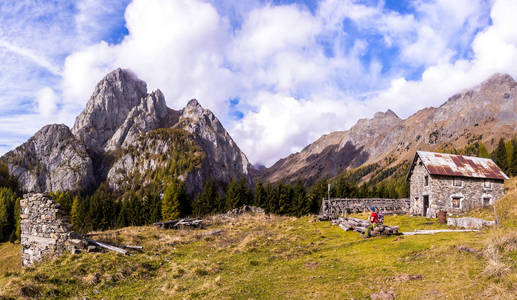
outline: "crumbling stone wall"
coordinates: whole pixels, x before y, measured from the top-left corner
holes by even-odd
[[[330,199],[323,199],[320,211],[320,215],[325,215],[331,217],[337,216],[342,214],[346,211],[348,213],[355,213],[367,211],[370,206],[374,206],[383,212],[408,212],[410,204],[408,198],[396,199],[370,198],[358,198],[354,199],[348,198],[332,198]]]
[[[50,256],[58,256],[69,250],[74,250],[78,248],[84,248],[86,245],[84,238],[72,230],[72,226],[65,215],[62,211],[60,205],[44,194],[28,194],[20,201],[21,213],[21,235],[22,257],[22,266],[30,266],[45,257]]]

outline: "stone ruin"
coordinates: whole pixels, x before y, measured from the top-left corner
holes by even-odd
[[[22,266],[30,266],[46,257],[55,257],[60,255],[67,251],[77,252],[79,249],[83,249],[87,246],[87,242],[83,237],[72,230],[72,226],[59,204],[53,201],[48,195],[42,194],[28,194],[20,201],[21,213],[21,235],[22,257]]]
[[[358,213],[368,211],[369,206],[375,206],[376,208],[384,213],[408,213],[410,206],[410,200],[406,198],[398,199],[370,198],[332,198],[328,199],[323,199],[319,215],[333,218],[343,214],[344,213]]]

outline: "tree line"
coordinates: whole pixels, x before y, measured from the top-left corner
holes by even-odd
[[[202,216],[224,212],[245,205],[252,205],[264,208],[267,213],[298,216],[319,212],[322,199],[328,197],[328,184],[331,184],[330,197],[347,198],[401,198],[409,196],[409,188],[405,178],[409,165],[409,161],[391,168],[381,168],[377,164],[365,166],[345,172],[332,179],[321,179],[308,188],[299,180],[293,183],[278,182],[274,184],[259,182],[252,188],[245,178],[236,179],[227,184],[210,180],[206,181],[201,192],[195,198],[188,194],[184,182],[172,177],[164,189],[162,184],[151,184],[137,190],[131,190],[123,194],[116,194],[104,182],[92,193],[78,192],[60,192],[50,193],[51,197],[60,204],[69,217],[74,229],[80,232],[151,224],[155,222],[187,216]],[[18,240],[20,233],[19,222],[21,194],[18,189],[16,179],[9,174],[7,166],[0,162],[0,242]],[[480,142],[470,149],[468,154],[476,154],[480,157],[492,158],[507,175],[517,176],[517,139],[506,141],[502,138],[493,152],[489,153],[484,145]],[[369,175],[369,180],[361,184],[361,179]]]

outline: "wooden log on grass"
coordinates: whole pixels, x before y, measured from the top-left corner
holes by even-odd
[[[89,239],[86,241],[90,244],[107,249],[111,251],[117,252],[126,255],[128,255],[128,252],[125,250],[111,245],[100,242],[93,240]]]
[[[344,231],[353,230],[364,234],[366,232],[366,228],[370,225],[370,222],[365,220],[354,218],[350,218],[344,217],[346,218],[339,218],[335,220],[335,224],[341,227]],[[397,226],[392,227],[385,225],[377,225],[371,232],[371,236],[384,235],[399,235],[399,227]]]

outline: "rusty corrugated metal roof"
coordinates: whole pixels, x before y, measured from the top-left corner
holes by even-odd
[[[499,167],[490,159],[468,156],[457,155],[422,151],[417,151],[417,154],[421,159],[424,165],[430,174],[437,175],[468,177],[495,179],[509,179]]]

